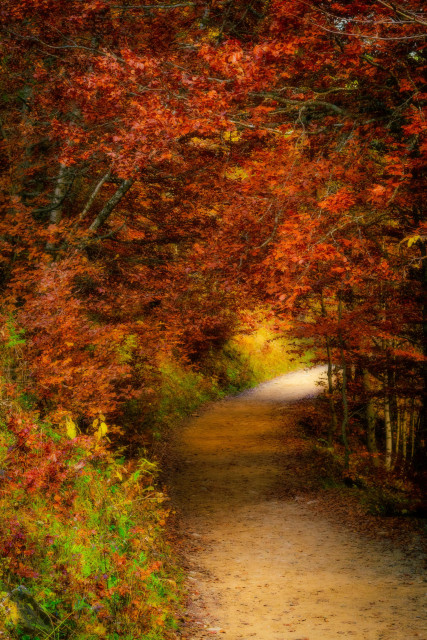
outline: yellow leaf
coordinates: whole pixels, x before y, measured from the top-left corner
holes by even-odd
[[[76,425],[71,418],[67,416],[66,421],[66,432],[67,436],[71,439],[75,438],[77,434],[77,429]]]
[[[223,139],[227,142],[230,143],[234,143],[239,141],[241,137],[242,133],[237,130],[233,130],[231,131],[227,131],[222,134]]]
[[[212,151],[215,151],[221,149],[217,142],[207,138],[202,138],[195,136],[190,139],[189,144],[194,147],[205,149]]]
[[[218,37],[221,33],[220,29],[216,28],[212,28],[207,31],[207,35],[209,39],[214,39]]]
[[[121,473],[117,470],[116,471],[116,476],[121,482],[123,478]]]
[[[107,630],[106,629],[102,624],[98,624],[98,625],[92,627],[92,633],[96,634],[98,636],[104,636],[107,634]]]
[[[95,419],[92,424],[93,427],[96,428],[98,427],[99,421],[98,419]]]
[[[411,236],[413,237],[408,238],[408,247],[410,247],[414,244],[420,240],[421,236],[417,235],[415,236]]]
[[[16,626],[21,622],[21,616],[20,611],[17,604],[9,598],[10,594],[5,592],[1,592],[1,595],[5,595],[6,597],[2,599],[1,608],[2,618],[4,618],[5,624],[10,623]]]
[[[96,435],[98,439],[100,439],[108,433],[108,428],[105,422],[101,422]]]
[[[243,169],[243,168],[235,166],[236,167],[230,167],[225,170],[224,175],[227,178],[231,180],[244,180],[248,178],[249,176],[248,172]]]
[[[106,419],[104,415],[103,414],[99,414],[99,419],[103,422],[105,422]]]

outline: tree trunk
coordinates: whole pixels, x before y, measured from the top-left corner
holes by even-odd
[[[347,367],[345,362],[343,349],[341,347],[342,367],[342,394],[343,408],[342,433],[342,440],[344,445],[345,451],[345,468],[348,469],[349,467],[349,463],[350,449],[347,435],[349,422],[348,413],[347,388]]]
[[[123,181],[121,185],[110,199],[105,205],[101,211],[89,227],[89,231],[94,232],[100,227],[104,224],[115,208],[120,201],[131,187],[134,181],[133,179],[128,179]]]
[[[328,335],[325,338],[326,343],[327,363],[328,397],[330,412],[330,422],[328,432],[328,446],[331,447],[333,443],[333,439],[338,430],[338,422],[333,394],[334,390],[333,385],[333,368],[330,339]],[[322,290],[321,295],[321,308],[322,316],[326,318],[326,311]]]
[[[405,402],[404,414],[402,420],[402,457],[404,465],[406,466],[407,454],[407,448],[408,430],[409,432],[408,426],[410,426],[410,408],[408,412]]]
[[[334,399],[333,396],[334,389],[333,386],[333,368],[331,356],[330,340],[328,336],[326,338],[326,346],[328,366],[327,372],[328,386],[328,399],[330,411],[330,422],[328,432],[328,446],[331,447],[333,443],[334,436],[337,432],[338,428],[338,423]]]
[[[411,417],[410,433],[411,441],[411,460],[412,462],[414,457],[415,451],[415,447],[416,425],[416,411],[414,410]]]
[[[399,454],[399,450],[401,445],[402,435],[402,423],[404,412],[404,408],[399,404],[399,400],[396,396],[396,435],[394,449],[394,459],[392,467],[395,468],[398,463]]]
[[[416,466],[422,469],[425,467],[427,455],[427,245],[425,239],[421,243],[421,285],[422,307],[422,344],[423,354],[425,359],[422,365],[423,387],[423,394],[421,400],[421,406],[419,424],[417,436]]]
[[[366,423],[366,442],[368,451],[374,456],[378,453],[376,439],[376,422],[377,418],[375,409],[371,394],[371,384],[368,370],[364,368],[362,371],[362,376],[363,386],[366,397],[365,411]],[[378,458],[374,457],[375,464]]]
[[[61,164],[59,171],[53,196],[52,206],[55,207],[51,209],[50,218],[50,223],[56,225],[61,221],[62,215],[62,208],[63,202],[67,193],[68,185],[68,169],[65,165]]]
[[[385,393],[384,398],[384,412],[385,434],[386,443],[385,460],[385,467],[388,472],[391,468],[392,459],[393,447],[393,439],[391,418],[390,409],[390,398],[388,392],[387,385],[384,390]]]
[[[342,440],[345,451],[345,456],[344,461],[345,469],[349,468],[350,449],[348,439],[349,414],[348,410],[347,387],[347,366],[344,351],[344,343],[341,331],[340,329],[339,337],[342,372],[342,393],[343,415],[341,430]],[[342,314],[342,301],[340,298],[338,308],[339,322],[341,322]]]
[[[106,181],[110,178],[111,174],[111,170],[108,170],[97,184],[94,189],[89,198],[82,212],[79,217],[79,221],[83,220],[87,214],[93,203],[98,193]]]

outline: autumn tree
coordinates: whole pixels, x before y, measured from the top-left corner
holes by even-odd
[[[222,174],[223,202],[228,202],[216,243],[219,253],[227,246],[227,265],[245,274],[242,279],[277,307],[277,313],[293,313],[301,335],[311,336],[321,350],[320,355],[341,371],[340,381],[343,406],[365,403],[366,444],[375,454],[377,426],[387,468],[408,455],[406,439],[411,436],[425,452],[425,228],[422,199],[423,155],[425,148],[425,100],[423,75],[426,20],[418,1],[400,5],[385,3],[313,3],[288,1],[272,3],[260,29],[250,43],[240,40],[240,91],[244,99],[238,116],[234,116],[232,166]],[[348,368],[355,367],[357,383],[342,378]],[[352,419],[347,415],[341,434],[345,442]],[[330,438],[338,426],[332,414]],[[234,195],[230,196],[227,184],[233,184]],[[216,55],[212,45],[205,55]]]
[[[268,4],[255,1],[248,3],[113,4],[109,2],[67,3],[66,9],[51,1],[2,6],[4,92],[2,112],[3,212],[2,229],[2,272],[7,308],[28,331],[28,361],[48,412],[61,405],[66,411],[95,413],[101,404],[112,407],[141,384],[129,364],[130,335],[135,336],[140,362],[149,362],[160,342],[195,359],[231,334],[235,308],[267,300],[279,315],[292,314],[300,334],[310,335],[330,364],[331,440],[339,425],[334,406],[339,399],[350,407],[341,436],[352,430],[352,411],[360,401],[365,405],[366,443],[373,454],[384,439],[387,467],[408,454],[407,429],[420,444],[425,440],[425,228],[422,205],[423,160],[425,128],[423,71],[426,21],[420,2],[395,3],[274,1]],[[338,391],[333,389],[333,368],[357,372]],[[408,371],[417,383],[407,385]]]
[[[117,5],[111,2],[67,3],[66,7],[45,0],[21,5],[6,2],[1,9],[4,94],[2,107],[3,217],[1,222],[3,287],[7,304],[4,313],[12,313],[27,332],[27,354],[36,393],[43,398],[44,410],[94,414],[102,407],[113,410],[119,398],[130,394],[130,366],[124,355],[129,334],[137,336],[139,356],[145,362],[157,351],[159,338],[166,349],[188,340],[188,330],[178,318],[189,317],[182,300],[188,294],[203,309],[203,297],[197,295],[199,284],[177,264],[189,252],[206,220],[192,208],[184,189],[201,157],[192,141],[227,127],[225,112],[235,96],[213,72],[201,51],[206,38],[205,7],[190,3],[145,6],[139,3]],[[199,313],[191,329],[210,322]],[[202,328],[196,342],[209,341]]]

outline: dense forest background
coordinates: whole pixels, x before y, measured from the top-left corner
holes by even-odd
[[[401,3],[384,1],[308,2],[298,0],[122,3],[111,0],[27,0],[21,3],[4,0],[0,9],[1,44],[0,151],[2,193],[0,197],[1,373],[1,464],[3,520],[1,524],[2,582],[10,616],[35,595],[44,606],[14,637],[132,638],[136,632],[151,640],[173,633],[172,607],[176,589],[160,534],[167,515],[163,494],[154,488],[155,464],[144,459],[162,429],[204,401],[288,369],[290,335],[297,340],[294,359],[309,351],[314,362],[328,363],[327,387],[311,424],[328,448],[341,454],[346,477],[356,479],[362,463],[391,479],[419,485],[425,472],[426,442],[427,270],[423,183],[425,176],[425,38],[427,19],[418,0]],[[144,601],[134,599],[135,591],[147,593]]]

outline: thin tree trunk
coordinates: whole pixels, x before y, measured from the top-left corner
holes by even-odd
[[[333,384],[333,368],[330,339],[328,335],[325,338],[326,343],[327,363],[328,397],[330,412],[330,420],[328,432],[328,446],[331,447],[333,443],[333,439],[338,430],[338,423],[334,399],[333,396],[334,389]],[[321,308],[322,316],[326,318],[326,311],[322,290],[321,295]]]
[[[328,446],[331,447],[333,443],[334,436],[337,432],[338,428],[338,423],[337,416],[333,394],[334,390],[333,385],[333,368],[331,355],[330,340],[328,336],[326,338],[326,346],[328,366],[327,372],[328,386],[328,399],[330,411],[330,422],[328,432]]]
[[[344,463],[345,469],[349,468],[350,449],[348,439],[349,414],[348,410],[347,387],[347,366],[344,351],[344,343],[340,327],[339,337],[342,372],[342,392],[343,416],[341,430],[342,439],[345,451]],[[339,298],[338,313],[339,321],[341,324],[342,312],[342,300]]]
[[[386,443],[385,460],[385,467],[388,472],[391,468],[393,448],[393,439],[391,418],[390,407],[390,400],[388,386],[388,375],[386,374],[384,389],[384,412],[385,434]]]
[[[415,416],[416,416],[415,406],[411,417],[410,433],[411,441],[411,461],[413,460],[415,452],[415,439],[416,430],[415,426],[416,424],[416,420]]]
[[[110,178],[111,174],[111,170],[108,170],[97,184],[94,189],[89,198],[82,212],[79,217],[79,221],[83,220],[87,214],[91,207],[98,193],[106,181]]]
[[[366,440],[368,452],[374,456],[378,453],[376,439],[376,421],[377,417],[373,401],[371,395],[371,384],[368,370],[364,368],[362,371],[362,376],[363,386],[366,397],[365,411],[366,423],[366,434],[367,438]],[[377,463],[377,458],[373,457],[374,463]]]
[[[393,468],[395,468],[398,462],[399,455],[399,451],[402,437],[402,421],[404,410],[403,406],[399,405],[399,400],[400,399],[396,398],[396,436],[394,450],[395,455],[394,456]]]
[[[395,354],[396,342],[395,340],[391,340],[392,353],[391,358],[392,363],[391,380],[390,407],[390,414],[392,430],[392,439],[395,433],[395,442],[392,441],[392,446],[394,449],[394,461],[392,464],[391,468],[394,468],[399,454],[400,438],[400,427],[399,422],[400,418],[399,401],[396,391],[397,386],[396,377],[396,358]]]
[[[53,207],[50,214],[50,223],[56,225],[61,221],[62,215],[62,206],[67,192],[68,186],[68,169],[65,165],[61,164],[59,171],[53,196],[53,201],[52,203]]]
[[[410,411],[406,411],[406,403],[405,401],[404,413],[402,421],[402,455],[404,466],[406,466],[407,454],[407,448],[408,430],[408,426],[410,423]]]
[[[89,231],[94,232],[100,227],[104,224],[115,208],[120,201],[131,187],[134,181],[133,179],[128,179],[123,181],[119,188],[117,189],[115,193],[105,205],[101,211],[89,227]]]
[[[417,458],[416,463],[419,468],[425,468],[427,456],[427,364],[427,244],[425,240],[420,241],[421,261],[421,288],[422,310],[422,344],[423,354],[425,359],[422,365],[423,387],[423,394],[421,398],[421,404],[419,424],[417,439]]]
[[[343,411],[342,430],[341,428],[342,436],[342,440],[344,445],[345,451],[345,468],[348,469],[349,463],[350,450],[347,433],[349,421],[348,412],[347,389],[347,368],[346,363],[344,357],[344,352],[341,346],[342,370],[342,391]]]
[[[383,399],[384,419],[385,441],[385,455],[384,466],[387,471],[391,471],[393,447],[393,438],[390,403],[390,387],[389,364],[389,359],[388,344],[386,339],[382,339],[382,347],[385,359],[385,365],[383,387]],[[382,305],[384,312],[383,316],[384,322],[386,319],[386,303],[384,299],[382,301]]]

